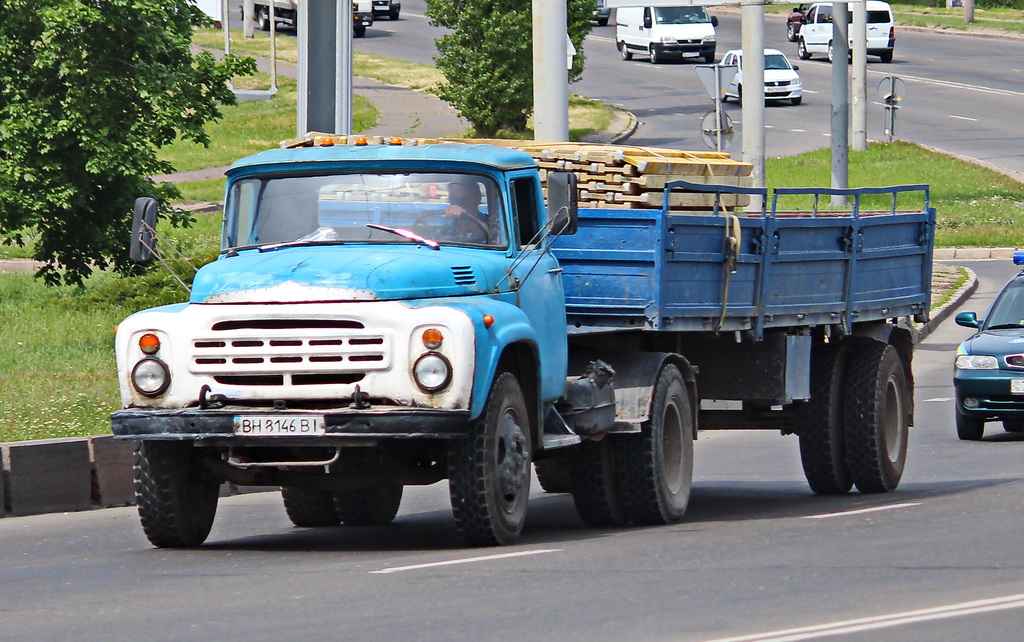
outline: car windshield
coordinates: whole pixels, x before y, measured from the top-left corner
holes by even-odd
[[[1015,281],[1007,287],[994,304],[985,324],[986,329],[991,329],[997,327],[1016,327],[1024,325],[1024,281]]]
[[[764,70],[783,70],[790,69],[791,66],[785,56],[781,54],[769,54],[765,56]]]
[[[489,177],[471,174],[382,172],[301,176],[280,176],[241,179],[233,183],[228,194],[225,210],[223,250],[256,246],[343,243],[411,243],[418,236],[447,245],[467,245],[497,248],[506,246],[507,235],[497,183]],[[395,233],[395,229],[413,231],[412,236]]]
[[[687,6],[683,7],[655,7],[655,16],[657,24],[678,24],[709,23],[710,19],[704,7],[700,6]]]

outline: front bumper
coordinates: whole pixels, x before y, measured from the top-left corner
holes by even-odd
[[[667,42],[655,43],[651,45],[659,54],[685,56],[714,56],[716,49],[716,42],[683,42],[670,43]]]
[[[1024,379],[1024,372],[1009,372],[994,370],[960,370],[954,378],[955,395],[957,407],[961,413],[967,416],[995,418],[1024,418],[1024,394],[1012,394],[1011,389],[1011,379]],[[975,407],[965,407],[964,400],[968,398],[974,399],[978,401]]]
[[[233,430],[235,416],[263,416],[307,414],[323,416],[327,435],[302,438],[310,444],[327,444],[340,438],[451,438],[465,436],[469,428],[468,411],[460,411],[389,407],[360,410],[348,409],[275,411],[242,407],[228,407],[219,409],[124,409],[111,414],[112,431],[116,437],[125,439],[226,440],[236,443],[271,445],[278,441],[292,437],[236,436]]]

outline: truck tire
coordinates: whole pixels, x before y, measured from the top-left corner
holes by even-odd
[[[803,404],[798,419],[798,430],[801,459],[805,476],[812,490],[819,494],[844,494],[852,488],[853,480],[845,458],[845,449],[843,392],[846,388],[846,371],[850,356],[849,348],[835,344],[820,344],[813,349],[810,375],[811,398]]]
[[[631,51],[628,48],[625,42],[619,42],[618,47],[621,57],[624,61],[628,61],[632,59],[633,55]]]
[[[348,526],[376,526],[390,524],[395,518],[399,510],[403,494],[403,486],[399,484],[357,490],[335,491],[333,495],[333,502],[336,513],[343,523]]]
[[[579,445],[572,460],[571,490],[575,506],[580,517],[585,524],[596,527],[623,526],[628,520],[618,487],[617,472],[615,465],[613,435],[608,435],[600,441],[586,441]]]
[[[353,36],[359,38],[364,37],[366,32],[366,25],[358,25],[353,27]]]
[[[525,521],[530,484],[531,446],[530,428],[522,391],[516,378],[507,371],[496,376],[481,417],[472,422],[467,437],[450,441],[448,456],[449,490],[457,530],[469,545],[503,545],[513,543],[518,537]]]
[[[652,44],[649,47],[648,53],[649,55],[649,60],[651,64],[660,64],[665,59],[660,54],[656,46]]]
[[[136,448],[133,467],[136,502],[142,526],[148,540],[155,546],[165,548],[200,546],[209,535],[215,517],[219,495],[220,480],[196,465],[195,458],[197,451],[190,442],[141,441]]]
[[[398,9],[391,9],[388,14],[389,20],[398,20],[400,15],[400,10]]]
[[[877,343],[853,352],[848,371],[845,404],[846,458],[854,483],[859,491],[865,493],[889,492],[897,487],[904,471],[908,446],[910,405],[906,377],[898,354],[893,346]]]
[[[550,493],[567,493],[572,491],[571,480],[571,464],[564,459],[549,459],[534,462],[535,471],[539,482],[544,491]]]
[[[287,515],[294,525],[298,527],[318,527],[337,526],[341,521],[335,509],[334,500],[330,491],[288,487],[282,487],[281,492],[284,505]]]
[[[257,29],[264,31],[270,31],[270,23],[269,10],[267,6],[260,6],[256,8],[255,25]]]
[[[616,464],[618,468],[619,490],[629,520],[635,524],[665,524],[681,519],[686,510],[692,484],[694,431],[690,401],[681,373],[676,366],[669,364],[662,369],[657,379],[652,400],[650,417],[641,427],[641,432],[621,435],[617,443]]]

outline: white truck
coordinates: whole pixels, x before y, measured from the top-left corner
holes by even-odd
[[[366,28],[373,25],[373,17],[372,0],[353,0],[352,4],[353,22],[353,37],[364,37]],[[297,28],[298,0],[273,0],[273,20]],[[271,24],[271,3],[267,0],[257,0],[254,4],[254,18],[256,27],[264,31],[269,31]]]

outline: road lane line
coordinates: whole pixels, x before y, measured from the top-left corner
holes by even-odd
[[[904,502],[906,503],[893,504],[882,506],[860,509],[832,513],[803,516],[804,519],[822,519],[847,516],[905,508],[921,505],[921,502]]]
[[[939,397],[935,398],[931,398],[923,400],[926,402],[946,402],[954,400],[956,398],[948,397]]]
[[[542,549],[481,556],[405,566],[388,568],[370,571],[370,574],[385,574],[437,567],[489,561],[519,557],[563,551],[565,549]]]
[[[964,120],[974,122],[978,122],[978,119],[974,118],[966,117],[950,114],[949,117],[956,119]]]
[[[936,607],[840,621],[825,624],[808,626],[734,637],[716,639],[708,642],[752,642],[757,641],[792,642],[830,636],[845,635],[851,633],[882,629],[911,624],[1011,609],[1024,608],[1024,593],[1009,596],[965,602]]]

